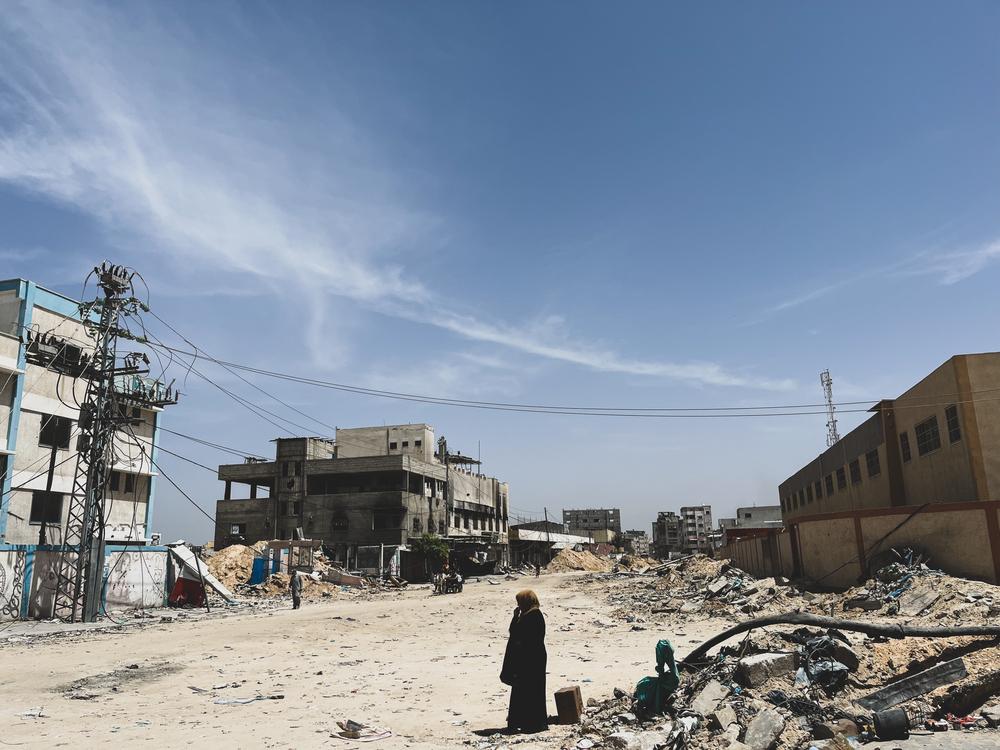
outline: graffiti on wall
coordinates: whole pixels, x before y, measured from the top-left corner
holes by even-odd
[[[154,607],[162,605],[165,598],[165,591],[167,572],[167,551],[119,551],[107,553],[106,566],[105,602],[107,607],[124,606]]]
[[[0,551],[0,619],[17,619],[20,615],[21,603],[24,581],[26,552],[19,550]]]

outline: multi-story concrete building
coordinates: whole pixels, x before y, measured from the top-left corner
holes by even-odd
[[[443,438],[436,445],[433,428],[425,424],[413,424],[337,430],[334,441],[312,437],[277,439],[275,460],[219,466],[218,478],[225,482],[225,498],[217,503],[215,544],[219,548],[235,542],[250,544],[262,540],[293,538],[299,531],[307,538],[322,540],[343,564],[355,566],[365,549],[402,548],[412,539],[431,532],[445,538],[453,548],[460,547],[498,561],[507,560],[508,484],[476,472],[479,462],[459,453],[449,453]],[[249,486],[249,498],[237,499],[231,494],[234,483]],[[407,569],[403,559],[403,575],[418,573]]]
[[[0,475],[2,479],[2,499],[0,503],[0,543],[60,545],[64,538],[76,465],[77,404],[85,398],[87,380],[55,372],[58,368],[32,363],[55,357],[62,363],[78,362],[94,345],[82,321],[79,302],[23,279],[0,280]],[[134,544],[148,541],[153,509],[155,478],[149,455],[154,462],[161,409],[142,408],[128,401],[129,387],[142,379],[123,380],[119,387],[119,411],[130,419],[135,438],[120,431],[116,435],[106,503],[105,536],[107,543]],[[50,344],[39,340],[39,334],[51,335]]]
[[[682,524],[682,551],[687,554],[698,552],[710,552],[714,546],[710,539],[712,528],[712,512],[710,504],[699,506],[682,506],[679,512]]]
[[[953,356],[897,398],[880,401],[871,410],[873,415],[783,482],[778,489],[787,540],[781,537],[788,550],[779,556],[783,565],[790,563],[796,574],[808,575],[831,585],[849,585],[867,573],[866,566],[884,552],[887,545],[917,546],[948,572],[1000,582],[1000,523],[995,505],[1000,496],[1000,399],[1000,352]]]
[[[625,552],[633,555],[642,556],[648,556],[650,552],[650,538],[644,530],[626,530],[621,537],[622,546]]]
[[[621,534],[620,510],[616,508],[608,509],[579,509],[563,510],[563,522],[572,533],[577,533],[589,531],[610,531],[616,536]],[[605,543],[609,540],[601,540]]]
[[[665,559],[680,554],[683,548],[682,539],[682,522],[680,516],[674,511],[660,511],[652,527],[652,534],[651,551],[656,557]]]
[[[1000,499],[1000,405],[995,394],[1000,387],[1000,352],[954,356],[896,399],[880,401],[872,410],[873,415],[781,484],[779,488],[780,505],[785,521],[816,514],[872,508]]]

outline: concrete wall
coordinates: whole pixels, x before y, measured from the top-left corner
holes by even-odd
[[[34,545],[0,545],[0,620],[25,619],[49,619],[53,616],[57,567],[60,554],[60,549],[50,547],[40,548]],[[136,607],[150,608],[165,606],[167,594],[167,559],[169,552],[164,547],[122,548],[109,545],[106,550],[105,563],[104,606],[109,609]]]
[[[969,448],[973,455],[973,470],[977,477],[980,499],[1000,500],[1000,402],[998,388],[1000,384],[1000,354],[986,354],[973,357],[963,357],[956,367],[959,372],[964,368],[967,374],[967,394],[961,403],[963,430],[969,433]]]
[[[804,577],[818,581],[826,586],[837,587],[849,587],[859,579],[862,571],[860,564],[855,559],[858,553],[854,522],[852,518],[840,518],[821,521],[801,523],[797,525],[803,572]]]
[[[436,448],[433,428],[425,424],[410,424],[379,427],[349,428],[338,428],[336,434],[337,456],[341,458],[388,455],[409,455],[429,463],[433,461]]]
[[[945,410],[949,403],[958,405],[963,399],[955,365],[963,358],[956,357],[943,364],[894,401],[894,405],[897,433],[907,433],[911,452],[911,460],[902,464],[902,475],[907,504],[920,505],[929,502],[958,502],[990,499],[978,496],[970,458],[968,420],[959,418],[963,435],[961,440],[953,444],[949,440]],[[919,455],[914,426],[933,416],[937,418],[941,447],[923,456]],[[994,385],[1000,385],[1000,381],[995,381]]]
[[[867,577],[873,559],[892,548],[911,547],[929,555],[929,565],[953,575],[996,583],[1000,581],[1000,503],[992,501],[950,504],[929,503],[919,512],[913,506],[836,514],[830,517],[811,517],[794,524],[794,533],[768,530],[776,539],[782,574],[791,577],[797,575],[825,586],[848,587]],[[734,540],[720,551],[720,556],[742,561],[753,560],[759,539]],[[801,570],[796,572],[793,565],[793,544],[796,533],[801,554]],[[746,567],[747,571],[758,573],[754,567]]]

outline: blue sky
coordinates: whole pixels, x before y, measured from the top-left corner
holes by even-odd
[[[9,7],[0,26],[0,277],[20,275],[73,295],[90,267],[106,257],[141,270],[157,313],[214,357],[370,387],[467,399],[602,406],[695,407],[816,403],[821,397],[817,373],[829,367],[841,401],[895,396],[953,353],[996,350],[996,290],[1000,266],[999,6],[991,3],[690,4],[638,3],[269,3],[38,4]],[[657,510],[705,502],[723,516],[739,505],[775,503],[777,484],[825,446],[825,417],[672,420],[510,414],[383,400],[260,380],[258,384],[326,423],[344,426],[427,421],[466,454],[481,448],[487,471],[510,481],[513,507],[532,513],[582,505],[620,506],[627,526],[647,529]],[[279,431],[190,376],[166,423],[173,429],[267,455]],[[169,537],[207,538],[210,525],[161,482],[155,526]],[[163,468],[210,511],[222,488],[207,472],[164,456]],[[227,456],[169,435],[163,445],[211,466]],[[205,368],[213,378],[262,403],[265,398],[223,371]],[[843,414],[842,430],[857,424],[863,415]],[[302,422],[274,402],[267,407]]]

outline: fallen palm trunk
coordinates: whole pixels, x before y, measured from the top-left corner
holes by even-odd
[[[762,627],[782,624],[803,625],[859,632],[872,636],[880,636],[889,638],[922,637],[930,638],[972,636],[990,636],[1000,638],[1000,626],[927,627],[898,624],[883,624],[849,620],[806,613],[792,613],[766,616],[745,621],[713,637],[691,652],[681,663],[686,667],[696,669],[702,665],[697,664],[711,648],[738,634]]]

